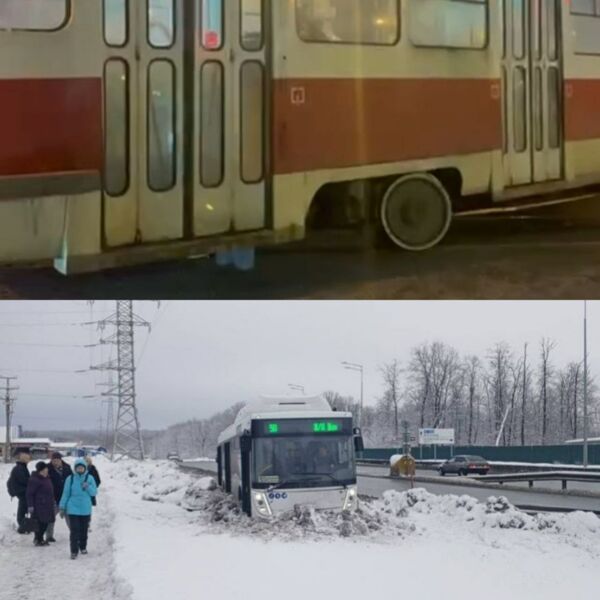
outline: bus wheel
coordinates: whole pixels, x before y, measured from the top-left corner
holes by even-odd
[[[437,178],[427,173],[405,175],[398,179],[388,188],[383,197],[380,209],[380,220],[387,237],[396,245],[406,250],[415,251],[420,251],[428,249],[439,243],[445,236],[450,226],[452,218],[452,204],[449,194]]]

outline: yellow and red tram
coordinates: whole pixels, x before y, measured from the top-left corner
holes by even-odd
[[[57,264],[63,271],[90,269],[230,247],[301,238],[312,206],[319,202],[358,201],[362,215],[374,214],[390,239],[402,248],[417,250],[431,247],[445,236],[458,200],[471,197],[496,202],[570,192],[600,183],[600,0],[1,0],[0,5],[0,262],[62,258]]]

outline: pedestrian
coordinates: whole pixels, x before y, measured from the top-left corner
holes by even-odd
[[[76,559],[79,552],[87,555],[87,538],[90,519],[92,512],[92,498],[96,496],[97,488],[94,478],[88,473],[85,460],[78,458],[74,465],[74,472],[66,479],[60,503],[60,518],[68,517],[67,521],[70,531],[70,541],[71,559]]]
[[[51,461],[49,465],[49,476],[53,484],[54,496],[56,504],[58,507],[63,491],[65,482],[68,476],[72,474],[72,471],[70,465],[64,461],[61,452],[54,452],[51,457]],[[51,543],[55,542],[54,533],[55,522],[51,522],[48,526],[46,533],[46,540]]]
[[[12,500],[15,496],[18,500],[17,517],[18,533],[23,534],[28,533],[24,528],[24,523],[27,512],[26,492],[30,474],[27,466],[31,459],[31,456],[28,448],[20,447],[15,450],[16,465],[13,468],[7,483],[7,489]]]
[[[37,521],[37,528],[34,535],[34,544],[37,546],[45,546],[49,545],[48,541],[44,540],[44,535],[49,524],[54,522],[56,513],[56,506],[52,482],[49,477],[48,466],[45,462],[39,461],[35,467],[35,471],[31,476],[28,482],[26,496],[28,510],[28,514]]]
[[[85,461],[87,465],[88,472],[94,479],[97,487],[99,487],[101,483],[101,479],[100,478],[99,473],[95,465],[93,465],[93,460],[91,455],[85,455]]]

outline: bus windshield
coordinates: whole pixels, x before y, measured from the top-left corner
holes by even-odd
[[[293,487],[320,487],[355,484],[356,480],[353,442],[351,436],[334,436],[325,438],[316,436],[301,436],[270,438],[254,438],[254,487],[263,488],[283,484]]]

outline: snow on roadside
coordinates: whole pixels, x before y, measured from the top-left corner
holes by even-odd
[[[527,516],[499,498],[482,503],[467,496],[434,496],[420,489],[405,493],[389,491],[379,500],[364,503],[352,522],[374,523],[380,527],[348,534],[336,525],[343,517],[302,511],[266,525],[247,519],[217,490],[208,490],[210,478],[195,478],[168,463],[111,464],[110,495],[120,503],[115,515],[116,561],[119,574],[126,577],[133,589],[132,600],[162,600],[166,597],[189,600],[201,597],[223,600],[262,598],[269,593],[284,593],[286,600],[329,597],[360,600],[371,597],[383,600],[424,594],[459,600],[552,600],[567,597],[583,600],[596,599],[600,583],[598,566],[600,533],[596,516],[581,513],[543,517]],[[195,504],[196,512],[182,510],[191,500]]]
[[[0,537],[0,600],[80,600],[86,598],[93,600],[130,600],[132,589],[123,579],[115,576],[114,552],[114,539],[111,524],[114,518],[110,499],[103,495],[101,487],[98,499],[98,506],[94,513],[88,544],[89,554],[74,561],[70,560],[69,535],[66,523],[58,517],[54,532],[57,542],[47,547],[33,547],[33,535],[18,535],[15,530],[16,500],[11,501],[4,488],[4,483],[8,478],[12,465],[0,465]],[[102,461],[97,461],[101,473],[103,469]]]
[[[316,511],[308,507],[300,508],[269,521],[248,518],[230,496],[216,488],[213,477],[201,477],[179,470],[176,465],[167,461],[157,461],[131,465],[124,462],[114,466],[133,484],[133,493],[147,501],[171,503],[193,511],[194,522],[208,532],[257,536],[263,539],[292,540],[305,539],[320,540],[336,536],[380,541],[414,535],[426,535],[437,528],[459,527],[474,533],[484,528],[499,530],[519,530],[557,539],[564,543],[583,549],[600,558],[600,519],[591,513],[545,514],[529,515],[516,508],[502,496],[491,496],[485,503],[467,495],[434,495],[420,488],[406,492],[386,491],[381,499],[362,499],[358,511],[352,514]]]

